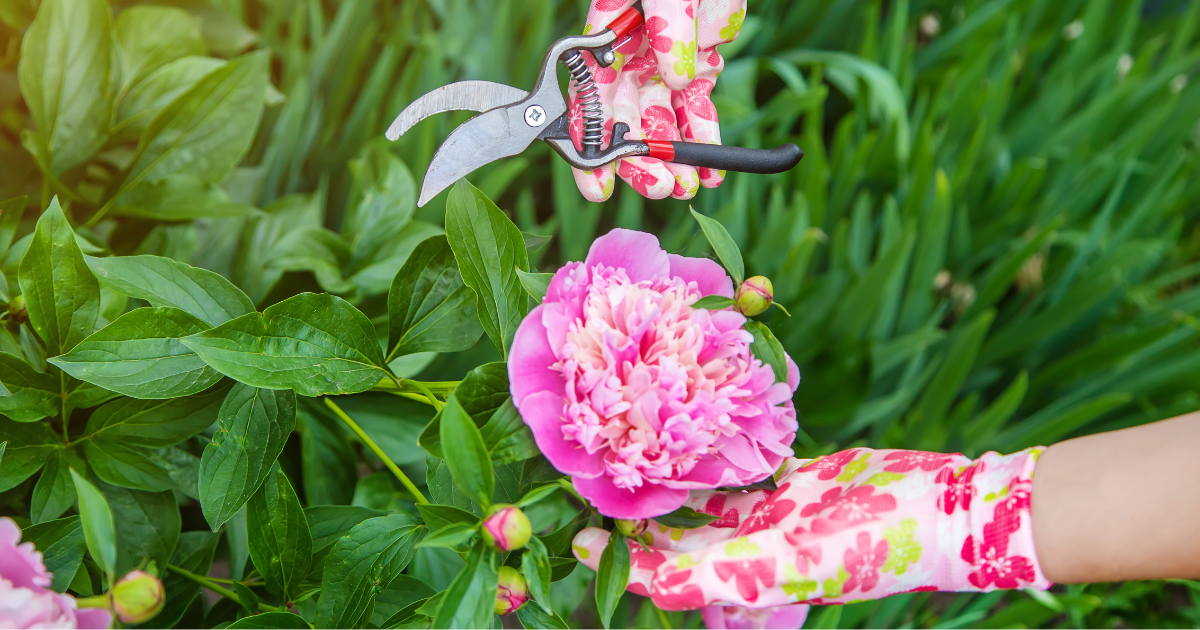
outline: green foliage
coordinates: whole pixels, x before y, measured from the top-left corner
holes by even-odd
[[[1197,242],[1200,3],[1091,0],[752,2],[739,40],[720,49],[727,61],[714,93],[725,143],[758,148],[796,141],[808,155],[793,172],[769,176],[734,175],[690,201],[641,199],[623,185],[606,205],[582,202],[565,163],[539,143],[521,155],[486,166],[422,209],[415,208],[416,178],[462,113],[424,121],[393,145],[378,138],[390,118],[424,91],[459,79],[488,79],[528,89],[548,43],[581,27],[584,5],[560,0],[404,2],[11,0],[0,5],[0,515],[15,517],[54,574],[54,589],[92,596],[133,567],[159,571],[168,599],[153,627],[436,627],[493,625],[491,596],[500,564],[522,568],[533,598],[513,619],[528,627],[696,627],[698,614],[666,613],[623,590],[630,562],[626,545],[609,545],[589,598],[590,572],[576,568],[569,542],[586,525],[603,525],[561,486],[511,402],[505,363],[518,324],[546,293],[552,272],[613,226],[652,230],[671,253],[715,256],[734,277],[768,276],[791,319],[770,310],[749,326],[756,354],[786,380],[786,351],[800,367],[798,456],[811,457],[854,446],[963,451],[1010,450],[1169,417],[1200,407]],[[1200,618],[1200,586],[1181,581],[1056,587],[1050,594],[911,594],[813,611],[809,627],[1196,626]],[[520,502],[537,534],[524,551],[501,557],[472,538],[487,505]],[[205,583],[220,601],[199,597],[201,582],[218,562],[234,582]],[[674,527],[694,527],[710,517],[683,510],[659,520]]]

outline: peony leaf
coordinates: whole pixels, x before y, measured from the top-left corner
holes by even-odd
[[[392,514],[366,520],[352,528],[346,535],[338,539],[326,559],[321,588],[321,596],[317,604],[316,626],[326,628],[351,628],[362,617],[375,596],[376,588],[383,590],[404,570],[414,555],[416,543],[420,541],[427,531],[414,516],[399,514]]]
[[[624,536],[617,532],[613,532],[601,556],[595,580],[595,599],[601,620],[605,628],[609,628],[612,616],[627,586],[630,570],[631,559],[629,547]]]
[[[416,186],[412,176],[405,164],[387,149],[379,145],[370,145],[359,159],[350,161],[348,165],[354,184],[342,232],[350,238],[351,266],[356,270],[380,259],[378,255],[391,241],[395,240],[412,218],[416,208]]]
[[[3,454],[2,466],[0,466],[0,491],[9,490],[24,481],[42,467],[51,453],[62,446],[60,439],[49,427],[46,423],[18,423],[0,416],[0,436],[4,437],[6,445]]]
[[[126,176],[112,202],[118,204],[120,195],[144,183],[154,182],[174,173],[189,173],[207,182],[218,182],[227,175],[249,150],[259,124],[268,82],[268,52],[258,51],[238,58],[210,72],[159,112],[143,133],[135,155]]]
[[[438,531],[455,524],[469,524],[474,525],[479,522],[480,518],[469,512],[447,505],[425,504],[417,504],[417,508],[431,531]]]
[[[291,601],[299,593],[300,583],[307,576],[312,556],[312,534],[300,502],[287,477],[276,464],[263,484],[247,502],[247,528],[250,557],[265,581],[267,590],[285,601]]]
[[[227,376],[252,386],[273,389],[293,389],[302,396],[355,393],[367,390],[388,375],[384,370],[384,357],[371,322],[362,312],[341,298],[326,294],[303,293],[282,301],[268,308],[261,314],[251,313],[229,321],[215,328],[182,339],[182,343],[196,352],[206,363]]]
[[[115,574],[116,556],[116,537],[113,513],[107,501],[97,488],[73,469],[69,471],[76,488],[80,515],[87,547],[93,558],[109,576]]]
[[[55,175],[61,175],[89,157],[105,143],[112,107],[112,11],[105,0],[45,0],[40,5],[37,16],[21,40],[18,73],[20,90],[36,128],[36,134],[32,134],[33,151],[45,168]]]
[[[515,406],[510,398],[497,410],[480,430],[481,435],[495,465],[507,464],[526,460],[538,456],[540,452],[529,427],[524,422]]]
[[[174,485],[167,472],[156,463],[147,449],[114,441],[100,443],[87,439],[83,444],[84,453],[92,469],[100,479],[115,486],[151,492],[164,492],[172,489]]]
[[[128,445],[156,448],[173,446],[209,427],[217,418],[219,409],[229,390],[221,387],[205,393],[187,397],[167,400],[141,400],[122,398],[108,402],[91,414],[85,429],[85,437],[90,441],[120,443]]]
[[[446,591],[438,608],[431,627],[442,628],[482,628],[488,626],[493,614],[499,577],[495,552],[479,541],[468,554],[466,564]]]
[[[415,546],[423,548],[427,547],[456,548],[470,540],[477,533],[477,526],[473,524],[457,523],[451,524],[432,532]]]
[[[96,485],[104,495],[117,518],[116,523],[117,556],[116,567],[117,575],[122,575],[136,568],[144,567],[152,561],[159,567],[166,567],[181,534],[181,519],[178,502],[172,492],[149,492],[115,486],[101,482]]]
[[[709,295],[701,298],[691,305],[694,308],[714,310],[720,310],[731,307],[736,304],[735,300],[724,296],[716,295]]]
[[[732,278],[735,288],[743,282],[745,275],[744,263],[740,249],[728,232],[720,222],[704,215],[689,207],[694,218],[699,224],[715,253]]]
[[[775,374],[777,382],[787,382],[788,374],[787,356],[781,344],[766,325],[755,321],[747,321],[743,328],[755,337],[750,347],[751,353],[765,364],[770,365]]]
[[[481,430],[495,413],[510,398],[506,364],[502,362],[494,362],[479,366],[469,372],[455,388],[453,392],[458,401],[474,422]],[[443,457],[440,434],[441,415],[445,412],[439,412],[423,430],[418,440],[421,447],[439,459]],[[496,444],[484,442],[489,449]]]
[[[85,263],[74,233],[55,197],[37,222],[33,237],[19,264],[18,278],[26,303],[29,322],[45,344],[49,354],[56,355],[68,352],[80,341],[93,332],[99,312],[100,300],[99,284]]]
[[[661,525],[672,528],[687,529],[693,529],[705,526],[717,520],[718,517],[711,515],[698,512],[691,508],[684,506],[670,513],[657,517],[653,519]]]
[[[527,582],[530,593],[535,601],[543,608],[553,614],[549,592],[552,576],[549,554],[545,546],[537,536],[532,536],[529,541],[527,548],[521,555],[521,571]]]
[[[491,460],[478,428],[453,393],[447,400],[441,414],[440,435],[445,461],[456,486],[463,490],[484,508],[490,506],[495,487],[495,483]]]
[[[204,516],[214,531],[238,511],[265,480],[295,426],[296,398],[292,391],[259,389],[238,383],[228,392],[218,414],[218,429],[211,443],[206,445],[201,459],[200,500]]]
[[[529,271],[528,255],[521,232],[494,203],[464,179],[459,181],[450,191],[446,211],[446,234],[459,266],[464,283],[477,294],[478,313],[484,329],[504,358],[520,323],[528,311],[528,301],[516,270]]]
[[[125,314],[109,325],[80,342],[69,353],[48,359],[49,363],[80,380],[133,398],[146,399],[166,399],[192,395],[206,390],[221,378],[220,373],[208,366],[191,350],[182,344],[178,339],[209,329],[206,323],[176,308],[139,308]]]
[[[244,293],[223,277],[209,270],[191,266],[165,257],[141,255],[101,258],[85,257],[88,266],[104,285],[123,295],[144,300],[157,307],[173,307],[184,311],[212,326],[217,326],[237,317],[254,312],[254,305]]]
[[[525,291],[539,303],[543,300],[547,292],[548,287],[554,276],[552,273],[530,273],[517,269],[516,272]]]
[[[337,540],[345,535],[355,526],[371,518],[385,516],[385,513],[360,506],[342,505],[319,505],[305,508],[304,511],[306,520],[309,525],[313,543],[314,552],[328,551]],[[325,558],[323,553],[314,553],[314,567],[318,560]]]
[[[60,593],[66,591],[82,562],[86,547],[85,537],[79,516],[72,516],[29,526],[22,531],[23,541],[32,543],[41,554],[46,570],[52,574],[51,588]],[[74,494],[73,482],[68,473],[67,478]]]
[[[59,414],[60,390],[61,385],[56,378],[48,374],[37,371],[25,361],[8,353],[0,352],[0,381],[10,393],[6,396],[0,396],[0,412],[15,422],[31,422]]]
[[[306,629],[312,627],[300,616],[290,612],[282,611],[273,611],[261,613],[255,612],[230,624],[225,628],[234,629]]]
[[[483,332],[476,310],[476,296],[463,282],[453,253],[445,236],[439,235],[428,238],[417,245],[392,282],[388,297],[389,347],[388,360],[417,352],[454,352],[468,349],[476,343]]]
[[[571,627],[558,615],[542,608],[542,606],[535,603],[535,605],[525,605],[517,611],[518,617],[522,624],[526,628],[546,628],[560,630],[567,630]]]
[[[50,521],[59,517],[76,501],[75,487],[68,471],[73,466],[83,470],[83,462],[72,450],[56,449],[50,453],[33,491],[30,514],[31,519],[34,524]]]

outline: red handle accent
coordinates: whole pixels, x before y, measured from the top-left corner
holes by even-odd
[[[675,158],[675,153],[674,144],[670,141],[648,139],[644,141],[650,150],[647,156],[667,162],[672,162]]]
[[[642,24],[644,19],[642,14],[635,7],[631,7],[624,12],[608,24],[607,28],[614,31],[618,42],[636,28]]]

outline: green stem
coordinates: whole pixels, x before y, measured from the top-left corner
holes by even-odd
[[[102,594],[84,598],[77,598],[75,601],[77,608],[102,608],[107,610],[111,610],[111,597],[107,594]]]
[[[662,628],[671,630],[672,626],[669,619],[664,611],[656,606],[655,605],[655,610]]]
[[[380,459],[415,498],[417,503],[428,504],[429,502],[416,486],[407,476],[349,416],[327,396],[323,401],[356,435],[363,444],[368,448]]]
[[[234,591],[226,589],[207,577],[196,574],[175,565],[168,564],[167,569],[188,579],[221,596],[236,602],[241,606],[245,607]],[[270,612],[277,609],[271,606],[258,602],[258,608],[260,612]]]
[[[84,227],[89,229],[95,226],[103,218],[104,218],[110,209],[113,203],[113,199],[111,199],[103,205],[95,214],[85,222]]]
[[[443,405],[422,382],[409,380],[408,382],[410,383],[424,394],[436,411],[441,411]]]

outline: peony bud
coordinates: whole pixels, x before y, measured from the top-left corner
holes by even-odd
[[[522,607],[529,598],[526,581],[516,569],[508,566],[500,566],[499,571],[499,579],[495,605],[495,613],[503,616],[516,611]]]
[[[491,546],[503,552],[516,550],[525,546],[528,542],[532,533],[530,521],[519,508],[511,505],[497,505],[483,523],[481,531],[483,539]]]
[[[122,622],[130,624],[144,623],[159,613],[163,607],[165,599],[163,585],[157,577],[143,571],[136,570],[127,574],[114,584],[109,594],[112,600],[112,608]]]
[[[623,519],[615,519],[616,529],[627,538],[636,538],[646,531],[648,524],[648,519],[629,520]]]
[[[745,280],[738,288],[735,294],[736,307],[739,312],[748,317],[752,317],[762,313],[771,305],[773,298],[773,287],[771,281],[763,276],[755,276]]]
[[[8,304],[8,313],[11,320],[18,323],[24,323],[28,318],[25,298],[21,295],[16,295],[11,298]]]

